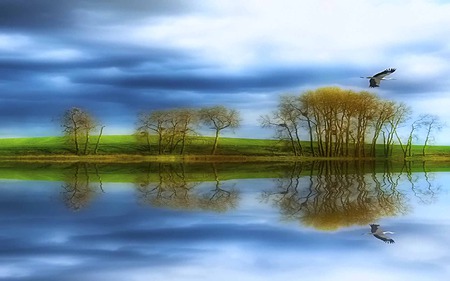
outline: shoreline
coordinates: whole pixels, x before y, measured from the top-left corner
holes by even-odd
[[[424,161],[443,162],[450,161],[450,155],[443,155],[417,156],[409,157],[405,159],[401,158],[371,157],[323,157],[301,156],[279,156],[235,155],[140,155],[122,154],[100,155],[28,155],[0,156],[0,162],[16,162],[53,163],[75,163],[79,162],[94,163],[135,163],[156,162],[165,163],[169,162],[180,163],[195,163],[222,162],[226,163],[237,162],[289,162],[322,161],[386,161],[403,162]]]

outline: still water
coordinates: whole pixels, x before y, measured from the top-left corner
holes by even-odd
[[[340,164],[319,164],[290,164],[272,174],[270,166],[256,168],[257,173],[242,173],[247,169],[238,167],[232,171],[213,166],[210,174],[198,174],[189,178],[189,168],[162,167],[143,169],[123,176],[118,170],[76,165],[59,170],[66,179],[58,181],[40,179],[38,174],[49,174],[48,168],[30,171],[31,176],[25,180],[24,176],[10,171],[13,175],[0,180],[0,280],[107,280],[111,281],[136,280],[382,280],[447,280],[450,274],[450,199],[448,188],[450,173],[415,169],[375,167],[361,169]],[[376,223],[395,233],[387,235],[396,242],[391,245],[365,233],[370,232],[370,223]]]

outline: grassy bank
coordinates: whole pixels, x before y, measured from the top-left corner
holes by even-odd
[[[19,161],[42,162],[54,161],[59,162],[76,162],[80,161],[91,162],[147,162],[151,161],[164,162],[240,162],[263,161],[291,161],[320,159],[309,157],[294,157],[285,143],[275,140],[263,139],[221,138],[219,144],[217,152],[215,156],[210,155],[211,148],[213,143],[213,137],[195,137],[190,139],[184,154],[180,155],[177,150],[170,154],[158,155],[156,148],[157,139],[151,139],[152,145],[149,149],[144,143],[140,142],[133,135],[109,135],[102,137],[97,154],[93,155],[78,156],[74,154],[73,147],[62,137],[14,138],[0,139],[0,161]],[[427,150],[426,156],[422,157],[422,146],[412,146],[413,157],[408,160],[421,160],[444,161],[450,160],[450,146],[430,146]],[[401,148],[397,145],[393,151],[392,159],[403,159]],[[383,159],[383,145],[378,145],[377,150],[377,159]],[[96,140],[94,136],[88,151],[93,151]],[[309,146],[308,142],[304,144],[305,148]]]

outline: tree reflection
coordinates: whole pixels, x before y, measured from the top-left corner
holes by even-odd
[[[239,198],[238,193],[236,189],[234,189],[234,185],[230,188],[225,188],[219,178],[216,163],[211,163],[214,175],[215,181],[214,188],[201,194],[199,201],[200,208],[219,212],[223,212],[231,209],[235,209],[237,205]]]
[[[406,174],[403,169],[399,172],[393,173],[389,162],[383,163],[383,172],[375,173],[375,162],[356,162],[323,161],[310,164],[304,163],[296,163],[285,177],[277,180],[275,191],[267,191],[262,195],[265,200],[271,202],[280,209],[283,219],[298,220],[306,225],[325,230],[332,230],[353,225],[366,225],[386,216],[394,216],[408,212],[409,208],[405,190],[401,191],[399,185],[405,177],[410,184],[413,191],[418,195],[419,191],[416,178],[412,176],[411,169],[406,168]],[[422,197],[433,196],[434,188],[431,183],[429,175],[425,174],[428,193],[420,191]],[[309,174],[304,174],[306,169]]]
[[[62,186],[63,190],[62,194],[65,205],[70,209],[77,211],[87,206],[99,191],[103,192],[102,180],[99,173],[98,168],[96,164],[90,166],[88,163],[76,163],[69,168],[70,173],[66,175],[66,179]],[[93,175],[96,178],[92,179]]]
[[[408,178],[412,184],[411,188],[415,196],[421,203],[425,204],[429,204],[433,203],[437,199],[436,195],[440,190],[440,186],[434,186],[433,184],[434,178],[434,174],[429,172],[426,165],[426,161],[423,161],[422,164],[423,177],[420,177],[416,174],[413,179],[413,175],[409,169],[408,174]]]
[[[152,180],[153,177],[151,163],[148,167],[148,173],[137,180],[136,184],[139,201],[144,204],[159,207],[182,209],[199,209],[223,212],[236,207],[238,199],[238,192],[232,187],[224,187],[219,179],[216,165],[212,163],[212,168],[215,180],[213,189],[210,188],[212,182],[193,181],[186,178],[185,164],[174,165],[158,163],[157,176],[158,180],[156,182]]]
[[[272,203],[280,210],[283,219],[295,220],[315,228],[332,230],[352,225],[365,225],[375,222],[383,217],[394,216],[408,212],[410,207],[408,200],[413,195],[422,203],[429,204],[435,200],[440,188],[433,185],[433,173],[429,173],[424,161],[422,169],[423,173],[417,172],[418,166],[402,164],[393,167],[391,162],[321,161],[319,162],[302,162],[289,165],[270,165],[271,169],[283,169],[286,174],[275,181],[275,186],[265,191],[262,196],[266,201]],[[118,170],[123,172],[118,175],[126,175],[128,180],[132,174],[138,200],[141,204],[155,207],[191,210],[205,210],[219,212],[224,212],[237,208],[240,199],[239,192],[230,181],[224,181],[222,177],[231,178],[236,176],[236,171],[242,172],[247,167],[214,163],[209,164],[151,163],[125,166],[121,165],[102,165],[78,163],[65,168],[66,179],[62,186],[62,197],[67,207],[73,210],[79,210],[87,206],[103,189],[101,174],[106,178],[116,174]],[[250,169],[253,173],[256,169]]]

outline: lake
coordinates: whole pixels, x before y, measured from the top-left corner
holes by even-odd
[[[420,163],[414,165],[383,163],[337,162],[314,162],[310,163],[218,164],[198,164],[194,165],[166,164],[107,165],[77,164],[56,167],[43,164],[3,165],[0,169],[0,280],[103,280],[116,281],[129,280],[342,280],[447,280],[450,275],[450,198],[448,186],[450,174],[443,169],[432,169]],[[395,234],[386,234],[396,242],[386,243],[368,233],[373,222]]]

